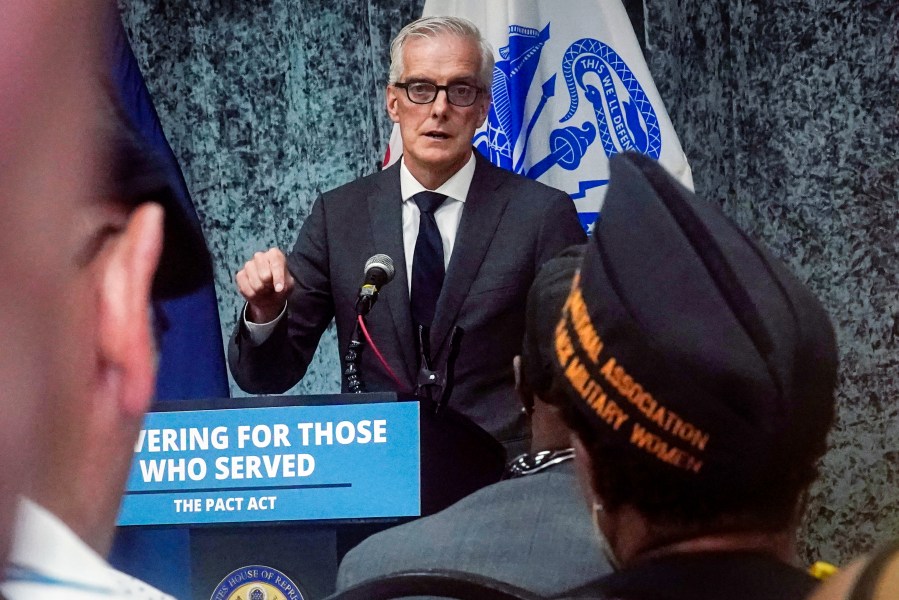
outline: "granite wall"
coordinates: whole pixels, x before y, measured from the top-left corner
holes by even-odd
[[[214,259],[224,341],[241,305],[233,283],[234,275],[254,252],[272,247],[292,248],[298,230],[318,193],[376,170],[392,125],[383,108],[390,40],[403,24],[420,15],[423,3],[406,0],[177,0],[142,0],[121,2],[125,25],[172,147],[179,158]],[[305,379],[293,389],[293,393],[340,392],[335,332],[328,330]],[[245,395],[231,380],[232,395]]]
[[[820,296],[837,326],[842,360],[838,419],[820,483],[813,492],[801,542],[804,556],[840,562],[899,531],[899,407],[899,351],[899,122],[899,36],[896,11],[891,2],[820,0],[734,0],[723,2],[645,0],[648,61],[692,165],[698,193],[719,200],[736,221],[780,255]],[[122,5],[125,23],[172,146],[181,162],[216,263],[216,281],[225,339],[239,307],[232,275],[254,251],[276,245],[289,248],[317,193],[374,170],[391,128],[382,107],[389,40],[401,25],[421,13],[422,0],[127,0]],[[333,333],[329,333],[298,393],[339,390]]]
[[[646,0],[647,52],[651,68],[692,166],[698,193],[722,202],[726,211],[746,230],[763,241],[814,289],[831,315],[837,331],[841,363],[837,421],[822,468],[822,479],[813,491],[802,538],[803,556],[840,562],[899,532],[899,221],[899,12],[895,2],[823,0],[776,0],[715,2]]]

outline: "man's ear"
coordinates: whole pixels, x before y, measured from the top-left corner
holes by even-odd
[[[478,128],[482,127],[489,114],[489,112],[492,100],[492,97],[488,91],[484,96],[480,103],[478,108],[479,112],[479,119]]]
[[[397,93],[397,88],[392,85],[387,85],[386,90],[386,109],[389,116],[394,123],[399,123],[399,114],[397,110],[397,104],[399,99]]]
[[[109,255],[103,266],[100,288],[99,342],[104,372],[103,384],[108,385],[118,398],[120,409],[129,416],[140,417],[147,409],[154,389],[156,360],[150,303],[152,285],[162,246],[163,210],[158,204],[145,203],[133,211],[123,233],[110,242]]]

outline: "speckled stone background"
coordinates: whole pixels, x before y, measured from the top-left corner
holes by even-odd
[[[802,556],[840,563],[899,532],[899,260],[899,8],[895,1],[783,0],[707,2],[703,0],[645,0],[648,61],[691,163],[698,193],[719,200],[738,223],[773,249],[816,291],[832,315],[838,333],[842,363],[838,418],[820,482],[813,491],[801,543]],[[290,247],[316,193],[375,170],[391,128],[382,106],[389,40],[402,24],[421,14],[422,0],[127,0],[122,3],[124,20],[171,143],[182,165],[216,262],[217,286],[225,339],[240,306],[231,278],[253,251],[271,246]],[[339,390],[333,333],[328,333],[298,393]]]
[[[121,2],[123,19],[171,145],[180,161],[214,259],[224,341],[242,305],[233,284],[233,275],[254,252],[274,246],[289,249],[317,194],[376,170],[392,125],[383,108],[390,38],[407,22],[420,15],[423,3],[406,0],[143,0]],[[327,331],[308,373],[292,393],[340,392],[335,333]],[[232,395],[245,395],[231,380]]]
[[[719,200],[737,222],[786,261],[821,298],[837,329],[841,366],[837,421],[822,468],[824,476],[813,492],[801,542],[804,557],[840,562],[899,532],[899,116],[899,5],[895,2],[848,2],[837,0],[779,0],[716,2],[647,0],[646,8],[649,63],[692,167],[698,193]]]

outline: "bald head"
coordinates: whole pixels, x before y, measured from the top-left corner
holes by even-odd
[[[60,3],[54,0],[0,0],[0,157],[0,329],[5,335],[0,356],[0,409],[5,417],[0,421],[0,556],[5,557],[16,495],[28,482],[39,411],[48,394],[48,373],[61,294],[74,239],[70,224],[80,216],[79,208],[89,194],[98,166],[98,154],[92,133],[95,117],[90,110],[97,91],[92,83],[99,50],[95,28],[104,2]]]

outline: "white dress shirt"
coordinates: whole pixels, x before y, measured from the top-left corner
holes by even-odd
[[[51,598],[55,600],[118,600],[127,598],[133,600],[174,600],[174,598],[131,576],[114,569],[53,514],[24,497],[19,504],[12,548],[6,572],[6,578],[0,586],[0,590],[7,600],[30,600]]]
[[[444,252],[444,267],[447,268],[452,254],[462,213],[475,171],[476,162],[473,152],[468,162],[444,183],[433,191],[447,196],[447,200],[434,212],[434,217],[441,235]],[[412,267],[414,251],[420,225],[420,210],[412,197],[419,192],[428,191],[412,174],[408,169],[403,158],[400,167],[400,181],[402,204],[402,224],[407,283],[411,295]],[[246,305],[241,313],[251,342],[258,345],[268,339],[277,324],[286,315],[286,303],[280,314],[273,320],[267,323],[259,324],[248,321],[246,317]]]
[[[434,217],[441,235],[444,253],[444,268],[448,267],[466,198],[473,178],[476,163],[473,153],[468,162],[442,185],[433,191],[447,196],[447,200],[434,212]],[[403,228],[403,238],[408,287],[411,295],[412,266],[414,251],[420,224],[420,210],[412,197],[416,194],[428,190],[414,178],[403,161],[400,168],[401,195],[403,202],[402,214]]]

